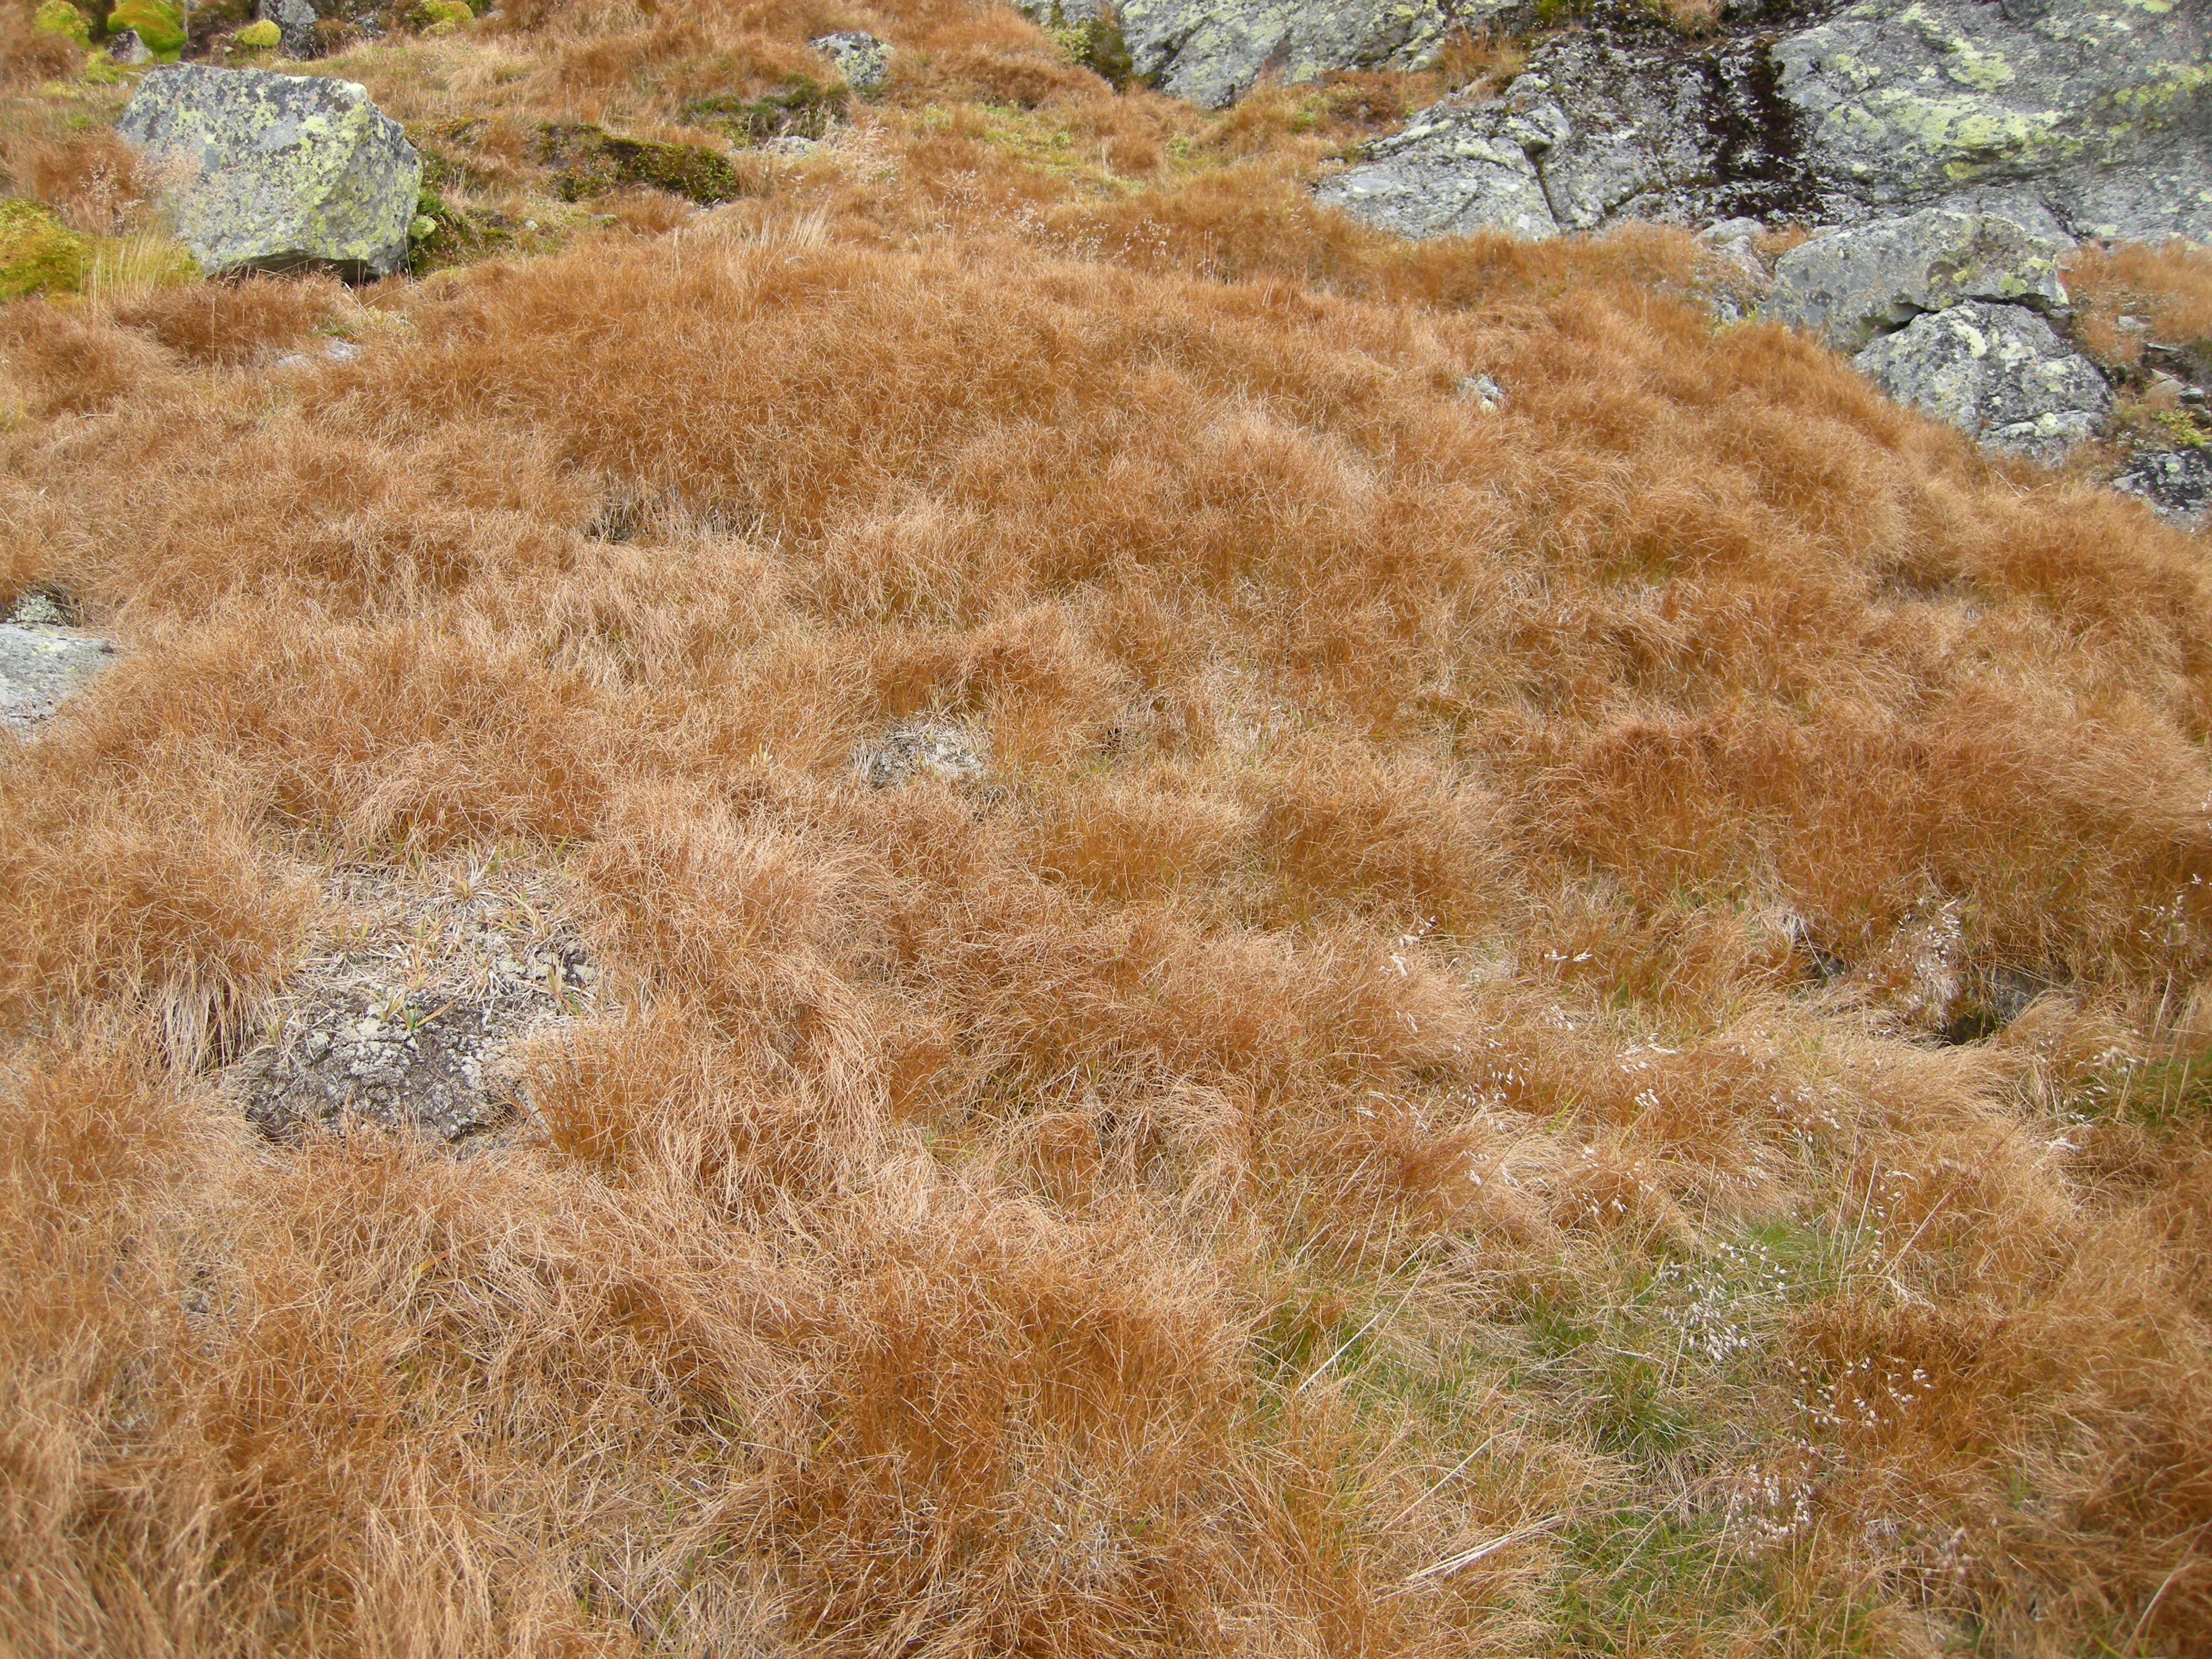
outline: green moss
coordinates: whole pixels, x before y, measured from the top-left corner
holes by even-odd
[[[412,16],[416,26],[428,33],[448,33],[473,19],[475,13],[466,0],[418,0]]]
[[[82,45],[88,44],[90,38],[90,23],[83,13],[66,0],[44,0],[34,15],[34,27],[42,32],[61,35]]]
[[[281,43],[281,33],[276,21],[261,19],[236,31],[232,37],[233,45],[250,50],[269,50],[276,47]]]
[[[131,28],[157,59],[173,62],[185,44],[186,33],[182,6],[178,0],[116,0],[108,15],[107,27],[111,35]]]
[[[49,210],[25,200],[0,201],[0,302],[32,294],[73,291],[82,285],[92,263],[89,240],[67,229]]]
[[[732,92],[717,92],[693,99],[683,106],[683,118],[691,124],[718,128],[738,143],[751,144],[783,135],[819,138],[831,122],[843,114],[849,100],[846,90],[799,76],[750,98]]]
[[[1118,89],[1127,88],[1133,75],[1133,63],[1116,16],[1106,12],[1070,26],[1055,25],[1049,31],[1067,61],[1100,76]]]
[[[748,187],[726,157],[703,146],[620,138],[584,124],[549,124],[540,130],[539,158],[559,174],[556,189],[563,200],[574,201],[616,189],[648,186],[708,204],[734,199],[748,192]]]

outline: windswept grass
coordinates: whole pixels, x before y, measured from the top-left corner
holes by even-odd
[[[0,598],[52,591],[124,647],[117,665],[35,738],[0,746],[0,1646],[27,1654],[1462,1655],[2212,1652],[2212,1132],[2204,1115],[2212,594],[2201,544],[2106,491],[1988,460],[1778,327],[1713,328],[1686,236],[1398,245],[1313,210],[1298,182],[1413,95],[1380,82],[1270,90],[1219,118],[1104,86],[1004,9],[507,3],[496,21],[353,52],[336,66],[452,147],[457,200],[520,225],[554,197],[521,136],[547,118],[682,131],[686,101],[824,75],[808,36],[869,26],[903,48],[888,93],[734,204],[547,207],[541,252],[352,292],[319,280],[138,287],[0,309]],[[562,895],[603,972],[594,1017],[532,1041],[513,1129],[471,1157],[376,1133],[259,1141],[225,1072],[320,928],[316,885],[337,864],[455,881],[495,852]],[[896,724],[926,718],[973,736],[989,776],[869,788],[853,757]],[[13,33],[0,63],[62,73]]]

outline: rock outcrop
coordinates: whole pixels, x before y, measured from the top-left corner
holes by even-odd
[[[1856,352],[1877,336],[1906,325],[1917,316],[1972,299],[2027,305],[2046,312],[2063,307],[2068,301],[2058,265],[2070,247],[2064,240],[2040,237],[2002,216],[1938,208],[1817,238],[1784,253],[1776,263],[1774,289],[1761,314],[1820,334],[1840,351]]]
[[[1940,312],[1923,313],[1905,327],[1875,340],[1855,356],[1852,362],[1893,398],[1963,429],[1989,448],[2049,461],[2093,433],[2109,409],[2112,392],[2095,367],[2069,347],[2041,316],[2022,307],[1970,300]]]
[[[383,276],[404,267],[422,175],[422,160],[398,125],[377,109],[362,87],[351,82],[188,64],[158,68],[147,74],[118,124],[123,136],[146,151],[164,185],[163,202],[182,240],[209,272],[322,265],[355,277]]]
[[[1849,225],[1936,204],[1995,210],[2039,234],[2212,239],[2212,33],[2205,5],[2175,0],[1870,0],[1846,8],[1745,0],[1711,40],[1686,40],[1644,15],[1626,10],[1547,40],[1508,91],[1513,125],[1468,100],[1446,100],[1326,188],[1325,199],[1412,234],[1443,234],[1469,228],[1468,204],[1495,195],[1500,229],[1527,216],[1519,192],[1492,190],[1500,169],[1532,175],[1556,228],[1583,231],[1633,218],[1692,225],[1736,216]],[[1200,82],[1173,59],[1160,83],[1205,103],[1235,79]],[[1296,9],[1317,41],[1338,39],[1331,5]],[[1361,13],[1377,21],[1400,13],[1376,3]],[[1496,154],[1499,143],[1518,143],[1521,161]],[[1312,66],[1279,52],[1285,73]],[[1132,41],[1140,71],[1153,64]]]

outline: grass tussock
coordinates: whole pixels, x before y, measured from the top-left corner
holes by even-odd
[[[1991,464],[1778,327],[1712,328],[1686,237],[1395,244],[1313,210],[1298,181],[1419,100],[1410,78],[1268,89],[1220,118],[1108,88],[1010,10],[547,3],[337,59],[446,155],[455,201],[516,227],[511,256],[352,293],[318,279],[127,283],[0,310],[0,601],[48,592],[122,647],[117,665],[32,739],[0,737],[0,1262],[20,1304],[0,1337],[0,1640],[25,1653],[1834,1654],[2203,1654],[2212,1619],[2212,1041],[2205,889],[2212,599],[2198,541],[2087,485]],[[343,922],[314,894],[340,865],[466,893],[489,863],[527,869],[601,974],[590,1013],[527,1040],[508,1128],[467,1156],[365,1126],[277,1143],[248,1130],[233,1065]],[[902,47],[891,83],[801,158],[753,157],[761,191],[711,210],[643,192],[563,204],[529,136],[554,118],[722,145],[697,103],[827,81],[808,37],[874,27]],[[873,787],[855,757],[918,729],[957,737],[974,766]],[[2112,283],[2179,294],[2166,253],[2118,252]],[[9,177],[54,137],[25,106]],[[93,164],[45,161],[62,198]]]

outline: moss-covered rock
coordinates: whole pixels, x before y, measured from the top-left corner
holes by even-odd
[[[417,0],[412,19],[416,27],[429,33],[447,33],[472,21],[475,13],[466,0]]]
[[[495,256],[511,249],[515,240],[513,223],[499,216],[470,210],[427,187],[418,194],[416,216],[410,229],[410,267],[418,276]]]
[[[587,124],[548,124],[539,131],[539,158],[557,173],[557,191],[563,200],[574,201],[617,189],[649,186],[708,205],[747,195],[748,186],[726,156],[703,146],[617,137]]]
[[[51,210],[26,200],[0,200],[0,302],[32,294],[73,291],[82,285],[91,265],[91,245],[88,240],[69,230]]]
[[[34,14],[34,27],[42,32],[59,35],[82,45],[88,45],[90,40],[90,23],[85,14],[66,0],[44,0]]]
[[[112,35],[131,29],[156,59],[173,62],[186,42],[186,26],[181,0],[116,0],[109,12],[106,27]]]
[[[273,20],[258,20],[235,31],[231,39],[236,47],[253,51],[265,51],[276,49],[281,43],[281,32],[279,27]]]

